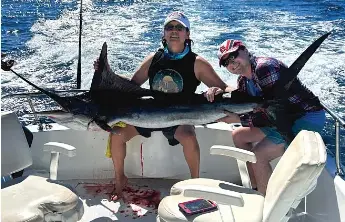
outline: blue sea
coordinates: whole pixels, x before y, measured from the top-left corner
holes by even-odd
[[[191,37],[194,42],[193,50],[210,62],[222,79],[232,86],[236,86],[236,77],[217,65],[217,46],[229,38],[242,40],[255,55],[275,57],[290,65],[316,38],[329,31],[333,32],[308,62],[299,75],[302,82],[316,94],[329,107],[342,118],[345,119],[345,0],[269,0],[263,1],[249,0],[227,1],[214,0],[166,1],[126,0],[118,1],[83,0],[82,62],[82,88],[89,89],[93,73],[93,62],[98,56],[103,42],[107,42],[110,65],[116,73],[130,77],[144,58],[159,47],[162,34],[162,24],[167,14],[174,10],[184,11],[191,23]],[[76,79],[78,55],[79,13],[80,8],[79,1],[65,0],[1,0],[1,51],[7,54],[7,58],[17,60],[13,69],[38,85],[53,89],[68,89],[76,87]],[[1,72],[1,95],[19,92],[27,92],[33,89],[9,72]],[[21,121],[27,125],[33,117],[24,113],[30,109],[24,99],[10,98],[2,100],[1,110],[15,110],[21,117]],[[327,123],[322,135],[329,149],[334,151],[335,143],[334,122],[328,115]],[[345,165],[345,132],[342,128],[341,135],[342,161]],[[42,110],[55,105],[51,102],[36,104],[36,110]],[[202,85],[197,90],[205,90],[206,86]],[[117,97],[109,95],[115,102]]]

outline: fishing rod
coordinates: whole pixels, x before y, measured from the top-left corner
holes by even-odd
[[[80,17],[79,22],[80,20],[79,27],[79,47],[78,58],[77,75],[77,89],[80,89],[81,87],[81,42],[82,26],[82,0],[80,0],[80,14],[79,12]]]

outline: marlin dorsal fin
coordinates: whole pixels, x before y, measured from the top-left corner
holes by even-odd
[[[95,70],[91,85],[90,91],[94,96],[97,91],[100,92],[116,93],[124,95],[129,95],[138,98],[144,96],[151,96],[151,90],[145,89],[139,86],[135,83],[126,78],[120,76],[114,73],[109,66],[107,56],[107,46],[106,42],[104,42],[99,58],[98,66],[98,70]]]

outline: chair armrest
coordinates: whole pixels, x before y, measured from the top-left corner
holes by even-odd
[[[242,160],[240,161],[246,162],[248,161],[254,163],[256,162],[256,157],[254,153],[250,151],[233,147],[220,145],[213,145],[210,149],[210,154],[215,155],[222,155],[236,158],[238,160]]]
[[[182,195],[186,197],[201,198],[214,201],[221,204],[232,205],[242,207],[244,206],[244,201],[242,196],[238,193],[233,191],[216,188],[200,185],[185,185],[182,190],[184,190],[183,191]]]
[[[69,157],[77,156],[76,155],[76,149],[75,147],[64,143],[54,142],[49,142],[44,144],[44,151],[48,151],[52,152],[61,153],[67,155]]]
[[[242,185],[247,188],[252,188],[252,187],[246,162],[250,162],[254,163],[257,161],[254,153],[246,150],[233,147],[220,145],[213,145],[210,150],[210,154],[215,155],[222,155],[232,157],[237,159],[238,168],[239,170],[242,182]]]
[[[76,155],[76,148],[70,145],[62,143],[56,142],[49,142],[45,144],[43,150],[45,151],[49,151],[51,152],[50,169],[50,178],[51,180],[55,180],[57,179],[57,175],[59,158],[59,154],[61,153],[67,155],[68,157],[72,157]]]

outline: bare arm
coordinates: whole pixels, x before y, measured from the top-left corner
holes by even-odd
[[[221,80],[209,62],[208,62],[203,58],[197,55],[194,67],[196,78],[202,82],[209,87],[218,87],[226,92],[229,92],[235,90],[235,88],[229,86]]]
[[[154,56],[154,53],[153,53],[148,56],[147,56],[139,67],[134,74],[131,80],[133,82],[139,85],[141,85],[146,82],[149,77],[148,75],[148,71],[151,64],[152,60]]]

